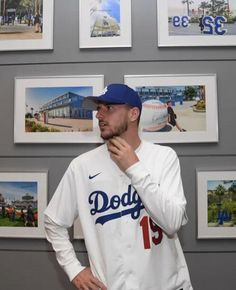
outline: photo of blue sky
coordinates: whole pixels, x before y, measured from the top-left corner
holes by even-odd
[[[113,37],[120,36],[120,1],[118,0],[93,0],[89,2],[90,6],[90,37]]]
[[[22,198],[22,196],[24,196],[27,194],[34,197],[35,200],[37,200],[37,182],[31,181],[26,181],[18,182],[12,181],[14,182],[6,181],[2,182],[0,182],[0,192],[6,201],[7,200],[12,201],[21,200]]]
[[[182,15],[186,15],[187,10],[187,5],[185,2],[184,4],[182,0],[167,0],[168,2],[168,14],[169,16]],[[207,0],[209,1],[195,0],[193,1],[189,1],[189,7],[191,11],[193,9],[197,11],[202,2],[210,3],[213,1]],[[229,1],[229,5],[230,11],[234,14],[232,15],[236,15],[236,1],[230,0]],[[227,2],[226,0],[225,2]]]
[[[88,96],[92,96],[93,94],[93,88],[94,87],[91,86],[87,87],[44,87],[26,88],[25,93],[25,104],[27,107],[29,111],[31,107],[34,108],[34,112],[40,111],[39,110],[41,106],[57,97],[58,97],[66,93],[71,92],[85,97]]]
[[[226,190],[231,186],[234,181],[235,184],[236,180],[208,180],[207,183],[207,190],[215,190],[218,185],[220,185],[224,186]]]
[[[90,3],[90,11],[104,11],[117,21],[119,24],[120,22],[120,0],[92,0]]]
[[[111,17],[115,18],[118,23],[120,23],[120,0],[105,0],[103,1],[102,2],[102,9],[106,10]]]

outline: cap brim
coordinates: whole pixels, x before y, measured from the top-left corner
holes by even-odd
[[[92,110],[96,110],[97,108],[98,101],[98,97],[92,96],[88,96],[90,97],[85,97],[83,101],[82,107],[85,109]]]
[[[110,100],[108,99],[103,99],[102,97],[88,96],[90,97],[85,97],[84,101],[83,102],[82,106],[84,109],[93,110],[97,110],[97,104],[101,103],[114,104],[124,104],[123,102],[115,101],[111,99]]]

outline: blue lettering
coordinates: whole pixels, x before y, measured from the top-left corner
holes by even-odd
[[[107,214],[100,216],[96,219],[95,223],[103,224],[111,220],[119,218],[125,215],[129,215],[130,214],[133,219],[137,219],[140,215],[140,213],[144,206],[139,196],[135,190],[134,190],[132,194],[132,188],[129,184],[127,192],[126,192],[120,196],[118,195],[114,195],[109,199],[108,194],[102,191],[95,191],[90,194],[88,201],[93,206],[90,211],[91,215],[94,215],[98,213],[106,213],[109,209],[116,210],[121,206],[124,208],[129,206],[128,210],[127,208],[120,211]]]
[[[115,209],[119,208],[120,204],[120,197],[117,195],[113,195],[115,196],[112,196],[111,200],[110,204],[111,203],[110,207],[113,209]]]
[[[132,204],[131,197],[131,185],[129,185],[128,188],[128,192],[123,194],[121,198],[121,202],[123,206],[131,205]]]
[[[94,205],[94,209],[93,207],[90,212],[93,216],[94,215],[99,212],[103,212],[109,209],[108,204],[108,197],[106,193],[101,191],[94,191],[96,192],[92,192],[89,197],[89,203]],[[100,203],[99,201],[100,199]]]

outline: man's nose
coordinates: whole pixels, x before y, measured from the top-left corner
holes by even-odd
[[[96,118],[100,120],[104,117],[105,117],[106,114],[108,110],[106,106],[104,105],[100,105],[99,107],[98,105],[96,116]]]
[[[104,110],[100,109],[99,109],[96,114],[96,118],[100,120],[101,119],[103,118],[104,114]]]

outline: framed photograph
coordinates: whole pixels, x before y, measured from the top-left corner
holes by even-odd
[[[104,87],[104,75],[72,75],[70,76],[20,77],[15,78],[15,94],[14,143],[77,143],[102,142],[99,132],[94,111],[83,108],[83,103],[86,97],[100,94]]]
[[[22,1],[18,0],[14,1],[6,1],[0,0],[0,51],[32,50],[42,50],[53,49],[53,22],[54,0],[36,0]]]
[[[196,74],[184,74],[164,75],[124,75],[124,82],[137,91],[142,100],[143,106],[140,123],[140,133],[143,139],[156,143],[183,143],[206,142],[218,142],[217,95],[216,78],[216,74],[206,74],[202,75]]]
[[[79,11],[79,36],[80,48],[93,48],[116,47],[131,47],[131,0],[80,0]]]
[[[208,1],[196,0],[192,1],[188,0],[157,0],[157,11],[158,19],[157,23],[158,39],[158,46],[236,46],[236,2],[227,0],[217,1],[210,0]]]
[[[80,221],[78,220],[80,219],[76,219],[73,226],[73,239],[84,239],[84,237]]]
[[[198,211],[198,239],[209,238],[236,238],[236,171],[202,171],[198,170],[197,173],[197,189]]]
[[[47,171],[43,172],[0,172],[0,236],[3,237],[28,238],[44,238],[45,236],[44,232],[43,213],[47,204]]]

